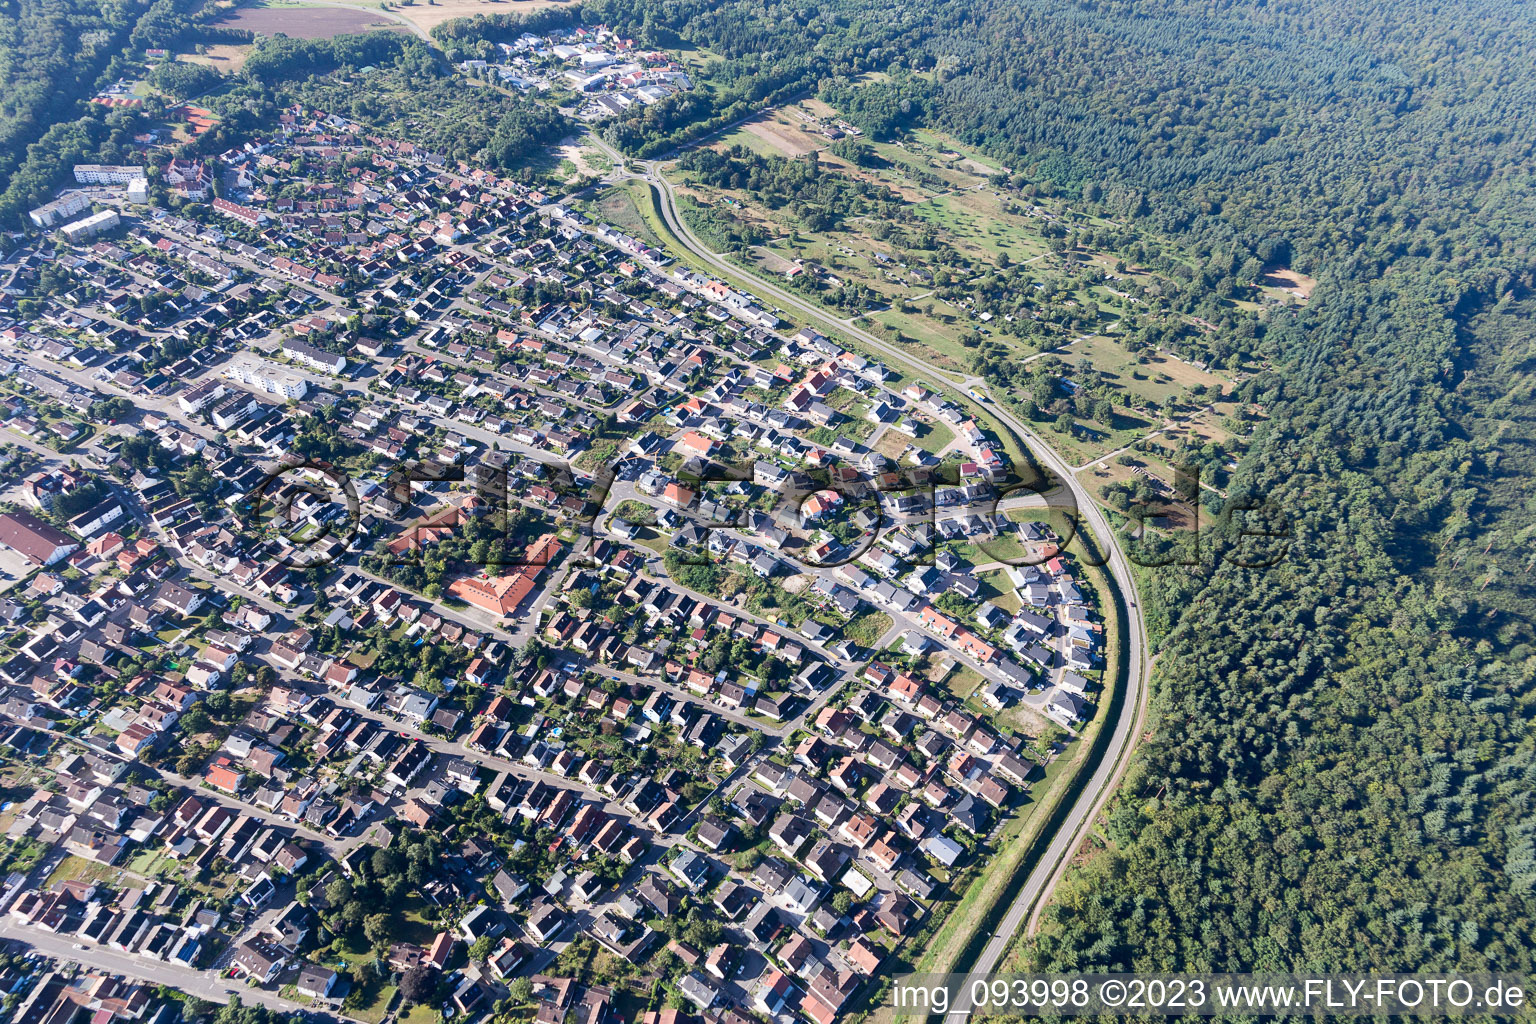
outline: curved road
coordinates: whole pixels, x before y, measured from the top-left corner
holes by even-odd
[[[1107,555],[1107,568],[1123,597],[1129,626],[1127,693],[1110,740],[1108,756],[1101,760],[1060,828],[970,970],[973,975],[994,972],[1009,943],[1037,902],[1042,904],[1086,829],[1110,796],[1123,771],[1144,717],[1149,663],[1145,623],[1128,562],[1099,506],[1076,478],[1071,467],[1031,429],[995,402],[985,410],[1030,445],[1034,456],[1070,490],[1081,519]],[[727,275],[751,278],[754,292],[770,298],[782,308],[794,310],[833,335],[846,335],[891,361],[935,380],[935,385],[953,390],[951,376],[860,328],[838,321],[807,301],[769,281],[745,271],[713,252],[693,233],[678,212],[674,188],[657,169],[656,161],[639,164],[645,171],[637,176],[625,169],[634,165],[593,133],[591,139],[614,159],[617,174],[644,179],[660,197],[658,208],[669,229],[701,261]],[[949,1016],[954,1024],[965,1020],[970,1010],[966,984]]]

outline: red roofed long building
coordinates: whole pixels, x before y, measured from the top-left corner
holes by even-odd
[[[212,200],[212,207],[218,212],[241,222],[250,227],[258,227],[265,218],[263,211],[241,205],[222,198],[217,197]]]
[[[559,555],[560,543],[555,534],[546,534],[528,549],[526,562],[507,575],[485,579],[477,578],[464,578],[449,584],[449,593],[474,606],[501,616],[511,616],[533,592],[544,570]]]
[[[0,516],[0,545],[15,551],[35,565],[51,565],[80,547],[71,537],[26,511],[19,511]]]

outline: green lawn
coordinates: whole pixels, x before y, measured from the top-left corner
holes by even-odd
[[[995,537],[979,537],[975,542],[967,541],[952,542],[949,546],[955,555],[974,564],[982,564],[988,562],[1021,559],[1027,555],[1027,551],[1014,534],[1003,534]]]
[[[668,540],[651,527],[641,527],[636,535],[635,542],[660,554],[664,554],[670,547]]]
[[[935,421],[923,425],[918,436],[912,439],[912,443],[917,447],[931,454],[936,455],[953,442],[955,437],[953,430],[946,423]]]
[[[589,204],[591,217],[658,247],[662,245],[662,241],[641,214],[639,194],[647,189],[643,182],[625,181],[603,191]]]
[[[347,1012],[349,1016],[366,1024],[377,1024],[385,1018],[388,1009],[398,989],[392,985],[385,984],[380,986],[373,999],[366,1007],[349,1009]],[[437,1011],[432,1011],[435,1016]]]
[[[883,341],[899,344],[914,356],[939,366],[961,377],[967,365],[968,350],[958,339],[971,328],[969,322],[961,319],[952,324],[947,324],[937,319],[903,313],[897,308],[876,311],[870,318],[877,323],[872,332],[881,335]]]
[[[409,942],[424,948],[430,946],[437,933],[441,930],[437,925],[428,922],[421,912],[426,905],[420,896],[411,896],[405,900],[402,909],[400,933],[395,936],[396,941]]]
[[[954,695],[962,699],[968,698],[981,685],[983,678],[977,671],[965,665],[961,665],[955,673],[948,679],[947,686]]]
[[[996,569],[978,575],[977,579],[982,585],[982,590],[978,595],[981,599],[989,601],[1010,614],[1016,614],[1020,608],[1022,603],[1006,574],[1006,570]]]
[[[51,872],[43,888],[49,888],[61,882],[74,880],[90,882],[101,882],[115,877],[121,872],[119,868],[108,866],[71,854],[60,861]]]
[[[413,1006],[407,1011],[397,1017],[400,1024],[441,1024],[441,1013],[433,1007],[419,1004]]]
[[[179,871],[180,862],[163,854],[158,850],[145,849],[140,851],[127,865],[129,871],[143,876],[154,877]]]
[[[844,638],[866,648],[873,647],[884,634],[892,627],[893,619],[885,613],[872,611],[857,616],[846,624],[843,629]]]

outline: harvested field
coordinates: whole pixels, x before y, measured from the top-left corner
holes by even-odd
[[[612,160],[595,147],[583,145],[579,138],[565,138],[554,149],[555,159],[570,161],[575,171],[574,177],[585,176],[598,177],[612,170]]]
[[[1286,268],[1276,268],[1270,270],[1259,280],[1259,284],[1264,287],[1281,289],[1299,298],[1303,301],[1308,300],[1317,283],[1315,279]]]
[[[771,116],[767,119],[760,119],[748,122],[740,129],[766,141],[775,149],[788,157],[798,157],[822,148],[827,142],[824,137],[792,127]]]
[[[226,74],[238,72],[243,66],[252,48],[247,45],[218,44],[206,47],[206,51],[201,54],[181,54],[177,59],[186,62],[206,65]]]
[[[407,28],[374,11],[361,7],[254,6],[241,8],[214,23],[215,27],[245,29],[261,35],[284,34],[293,38],[316,39],[380,29],[402,31]]]
[[[393,12],[407,19],[427,33],[437,25],[454,18],[469,17],[480,14],[492,14],[508,12],[525,13],[546,7],[562,5],[566,0],[485,0],[439,0],[435,3],[420,2],[406,6],[395,6]]]

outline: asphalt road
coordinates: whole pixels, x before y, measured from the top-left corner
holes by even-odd
[[[1144,715],[1149,658],[1144,619],[1128,561],[1116,543],[1106,517],[1068,465],[1036,433],[1001,406],[990,402],[985,411],[1028,443],[1035,458],[1062,481],[1071,494],[1083,525],[1107,554],[1106,567],[1124,599],[1129,658],[1127,692],[1114,726],[1107,755],[1100,761],[1041,860],[1036,865],[991,938],[969,970],[973,975],[995,971],[1008,945],[1038,900],[1043,904],[1068,857],[1122,775]],[[638,164],[645,169],[639,177],[655,188],[660,199],[658,208],[669,229],[700,260],[723,273],[752,280],[754,292],[802,316],[830,334],[847,336],[893,363],[904,366],[955,390],[949,374],[857,327],[841,321],[774,283],[740,268],[710,250],[679,216],[674,189],[652,162]],[[950,1014],[951,1024],[960,1024],[970,1013],[969,1001],[963,995]],[[629,162],[594,134],[593,141],[613,158],[617,169],[637,164]],[[984,382],[975,379],[962,383],[962,387]]]
[[[0,918],[0,937],[20,942],[62,963],[74,961],[86,967],[157,985],[162,985],[220,1004],[229,1002],[231,995],[238,995],[244,1004],[258,1004],[284,1012],[304,1011],[317,1012],[307,1004],[281,998],[273,993],[178,964],[170,964],[119,951],[95,942],[83,943],[71,936],[61,936],[18,924],[8,918]],[[77,950],[76,945],[88,947]]]

